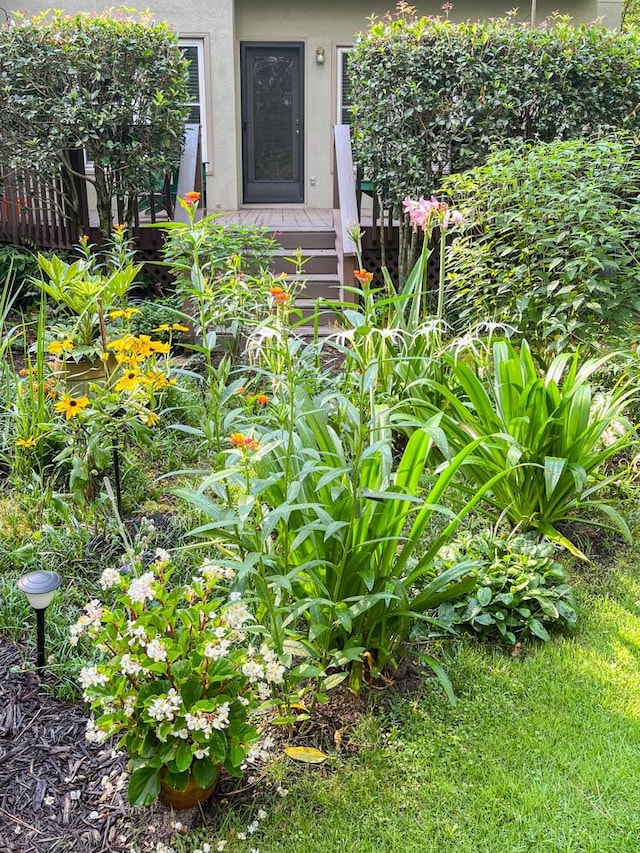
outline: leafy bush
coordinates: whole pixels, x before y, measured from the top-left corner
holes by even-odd
[[[463,473],[477,488],[482,487],[499,472],[505,473],[492,487],[491,499],[495,507],[514,525],[525,531],[534,530],[561,544],[581,559],[587,559],[559,529],[559,525],[576,519],[588,525],[607,526],[593,516],[604,516],[612,527],[630,538],[628,527],[616,509],[596,496],[616,477],[608,479],[601,475],[602,464],[630,445],[633,429],[623,417],[623,410],[633,394],[621,384],[608,395],[595,395],[589,379],[611,358],[606,356],[579,364],[578,355],[562,354],[556,357],[543,375],[539,375],[527,344],[523,342],[519,352],[508,340],[493,343],[493,369],[491,373],[483,365],[467,364],[449,355],[442,357],[458,390],[456,394],[443,385],[430,384],[445,402],[448,413],[439,424],[450,445],[450,452],[458,453],[471,442],[479,442]],[[429,403],[425,400],[424,409],[429,412]]]
[[[448,282],[452,289],[453,313],[465,326],[479,317],[510,323],[525,331],[530,342],[556,351],[581,340],[600,340],[624,334],[629,322],[640,314],[640,259],[637,252],[637,235],[640,230],[640,162],[637,145],[628,138],[593,141],[579,140],[550,143],[496,153],[483,166],[445,180],[444,189],[468,214],[475,227],[452,245],[448,258]]]
[[[34,292],[30,285],[30,280],[39,276],[39,268],[37,260],[37,253],[24,246],[8,245],[0,245],[0,283],[7,284],[9,293],[15,296],[14,305],[23,305]]]
[[[43,178],[57,178],[62,172],[68,208],[77,216],[80,210],[69,152],[83,147],[94,164],[94,174],[84,178],[95,187],[101,232],[106,237],[111,231],[113,197],[130,222],[132,214],[131,196],[153,187],[158,175],[170,170],[180,153],[188,107],[188,64],[180,51],[177,36],[165,22],[154,21],[147,12],[136,18],[132,9],[115,13],[66,15],[61,12],[46,12],[31,19],[14,14],[11,27],[0,27],[0,164],[12,168],[25,168]]]
[[[546,28],[531,28],[510,18],[458,23],[440,19],[412,16],[404,3],[399,15],[377,20],[354,46],[350,68],[354,107],[353,120],[356,155],[385,201],[399,207],[404,196],[428,195],[436,189],[443,174],[459,172],[482,163],[495,146],[512,139],[547,141],[580,137],[605,129],[637,126],[640,97],[640,38],[639,34],[612,32],[599,25],[573,27],[567,17],[551,17]]]
[[[538,542],[526,536],[498,537],[488,533],[478,535],[469,533],[462,536],[441,551],[438,557],[438,568],[443,571],[460,562],[471,561],[477,565],[477,580],[475,588],[468,594],[455,601],[443,602],[438,609],[438,620],[450,628],[465,627],[483,636],[494,637],[513,645],[519,638],[531,636],[547,641],[550,629],[573,629],[577,620],[573,592],[563,567],[553,559],[554,547],[550,542]]]

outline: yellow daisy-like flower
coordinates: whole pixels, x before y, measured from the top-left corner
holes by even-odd
[[[61,341],[53,341],[47,348],[47,352],[51,354],[58,355],[64,351],[68,352],[73,350],[73,343],[71,339],[67,338]]]
[[[34,447],[36,444],[36,438],[32,436],[25,439],[20,438],[15,441],[17,446],[29,449]]]
[[[142,374],[135,370],[128,370],[123,375],[116,383],[114,387],[117,392],[125,390],[131,392],[135,391],[138,386],[145,381],[145,378]]]
[[[160,332],[169,331],[171,327],[168,323],[162,323],[157,327],[152,330],[154,332]]]
[[[190,331],[189,327],[187,327],[181,324],[177,323],[174,323],[170,325],[172,330],[186,333]]]
[[[148,414],[145,420],[146,425],[153,427],[159,421],[159,417],[156,413],[152,412]]]
[[[140,313],[140,309],[129,307],[125,309],[120,309],[114,310],[109,312],[109,317],[113,319],[123,318],[127,320],[131,319],[133,315]]]
[[[149,344],[152,353],[164,354],[168,354],[170,350],[169,344],[156,341],[150,341]]]
[[[84,410],[90,403],[89,399],[85,396],[74,398],[67,394],[65,394],[55,406],[55,410],[60,413],[64,413],[66,420],[69,420]]]
[[[120,352],[130,349],[132,345],[132,341],[136,340],[133,335],[128,334],[120,338],[112,341],[107,344],[108,348]]]

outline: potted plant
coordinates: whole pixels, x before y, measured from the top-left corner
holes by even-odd
[[[142,268],[142,264],[133,264],[134,252],[122,226],[115,227],[111,240],[105,248],[104,261],[99,261],[86,237],[81,238],[78,248],[81,257],[70,263],[55,255],[48,257],[39,254],[37,260],[43,278],[35,283],[57,304],[56,321],[52,327],[53,337],[47,350],[57,358],[56,369],[64,378],[74,378],[88,382],[102,379],[109,370],[109,355],[107,351],[107,318],[111,309],[120,309],[120,313],[135,310],[126,308],[126,294]]]
[[[159,550],[153,563],[144,568],[140,557],[104,571],[99,583],[112,598],[110,605],[93,600],[70,630],[73,645],[84,633],[93,640],[100,656],[98,662],[81,670],[80,678],[84,696],[97,715],[88,722],[87,739],[100,742],[116,734],[131,758],[128,800],[134,806],[148,805],[158,797],[166,804],[185,809],[212,795],[222,768],[234,775],[241,775],[241,767],[259,733],[249,718],[259,704],[269,699],[273,685],[283,682],[284,669],[268,646],[250,642],[258,630],[240,593],[225,593],[220,585],[234,576],[233,568],[205,561],[186,584],[171,584],[173,572],[168,554]]]

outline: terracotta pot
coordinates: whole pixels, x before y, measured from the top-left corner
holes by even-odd
[[[191,773],[185,791],[178,791],[169,785],[166,780],[167,769],[163,767],[160,773],[160,786],[161,788],[159,798],[163,804],[177,810],[192,808],[208,799],[213,793],[217,785],[221,771],[221,766],[217,770],[217,775],[213,784],[205,789],[201,788],[194,780]]]

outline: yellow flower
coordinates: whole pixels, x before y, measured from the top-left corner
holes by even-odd
[[[36,444],[36,439],[32,436],[25,439],[21,438],[16,440],[16,445],[20,447],[27,448],[33,448]]]
[[[158,332],[169,331],[171,326],[167,323],[163,323],[158,326],[158,327],[153,329],[152,331],[154,332]]]
[[[154,388],[159,389],[175,384],[175,380],[167,378],[166,374],[160,371],[155,370],[151,370],[146,372],[146,378],[149,383],[153,384]]]
[[[109,360],[110,354],[104,352],[99,355],[99,359],[103,362],[107,362]]]
[[[159,418],[159,417],[156,413],[152,412],[150,412],[145,421],[146,425],[152,427],[158,422]]]
[[[132,341],[136,340],[133,335],[128,334],[120,338],[112,341],[107,344],[108,348],[119,352],[130,349],[132,345]]]
[[[172,330],[186,333],[190,331],[189,327],[187,327],[181,324],[177,323],[172,323],[171,326]]]
[[[67,420],[69,420],[78,414],[89,405],[89,399],[85,396],[74,398],[67,394],[63,396],[59,402],[55,406],[55,410],[60,413],[64,413]]]
[[[53,341],[47,348],[47,352],[51,354],[58,355],[64,351],[73,351],[73,344],[71,339],[66,338],[62,341]]]
[[[131,392],[135,390],[146,378],[136,370],[128,370],[123,375],[116,383],[114,387],[117,392],[124,390]]]
[[[123,318],[127,320],[131,319],[132,316],[138,313],[140,313],[140,309],[129,307],[125,309],[120,309],[114,310],[109,312],[109,316],[113,319]]]
[[[149,346],[152,352],[162,354],[168,354],[170,350],[169,344],[156,341],[150,341]]]

